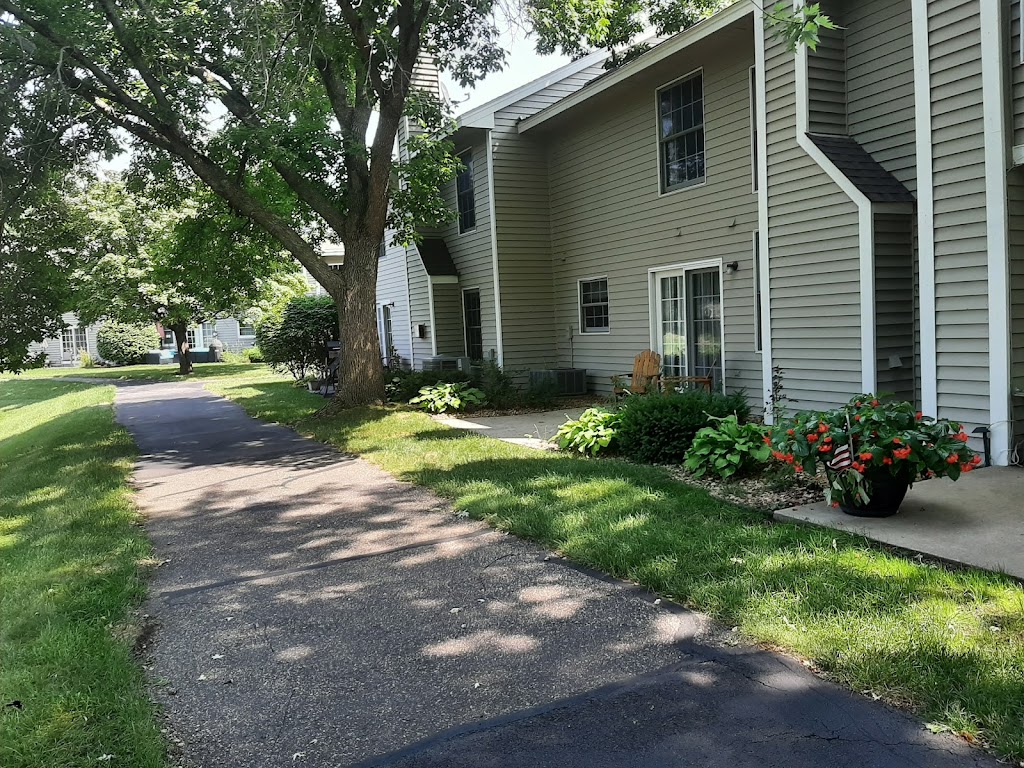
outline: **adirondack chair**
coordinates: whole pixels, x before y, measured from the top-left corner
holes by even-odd
[[[636,356],[632,373],[618,375],[612,377],[613,389],[616,396],[620,397],[626,394],[643,394],[660,391],[661,379],[661,356],[649,349]]]

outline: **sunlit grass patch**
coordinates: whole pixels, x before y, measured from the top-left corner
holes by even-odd
[[[118,764],[143,767],[165,765],[164,748],[144,686],[141,670],[133,657],[129,634],[113,635],[114,626],[129,627],[146,588],[139,563],[150,556],[150,548],[138,524],[127,483],[135,451],[129,436],[114,425],[111,406],[114,389],[37,379],[6,380],[0,384],[0,705],[20,701],[21,708],[6,705],[0,713],[0,764],[6,768],[95,766],[103,755],[114,755]]]

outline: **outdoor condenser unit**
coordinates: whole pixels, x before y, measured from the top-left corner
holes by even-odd
[[[530,389],[540,389],[551,387],[556,394],[562,396],[573,396],[587,394],[586,369],[570,368],[560,368],[530,371]]]

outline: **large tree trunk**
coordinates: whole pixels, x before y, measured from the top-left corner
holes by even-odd
[[[179,375],[187,375],[191,374],[193,369],[192,365],[191,350],[188,340],[187,331],[187,326],[183,324],[177,324],[169,326],[174,335],[179,363]]]
[[[344,283],[330,292],[338,307],[341,350],[335,399],[341,405],[347,407],[382,402],[384,398],[384,377],[376,314],[376,292],[377,264],[380,238],[370,237],[346,242]]]

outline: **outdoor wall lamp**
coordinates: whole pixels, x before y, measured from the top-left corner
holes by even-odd
[[[732,262],[725,265],[728,274],[733,274],[737,272],[739,268],[738,260]]]

